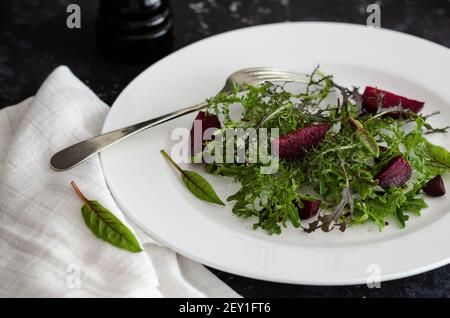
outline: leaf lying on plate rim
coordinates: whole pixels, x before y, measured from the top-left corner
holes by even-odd
[[[86,224],[97,237],[115,246],[129,251],[134,253],[141,252],[142,250],[138,241],[135,236],[117,217],[104,207],[97,201],[87,199],[77,186],[74,181],[70,183],[77,194],[84,203],[81,209],[84,220]]]
[[[200,199],[209,202],[221,205],[225,205],[221,199],[218,196],[213,188],[209,182],[196,172],[182,169],[164,150],[161,150],[161,154],[181,173],[182,180],[191,193]]]
[[[364,129],[363,125],[357,120],[350,117],[350,121],[355,128],[356,130],[356,135],[358,139],[365,147],[374,157],[378,157],[379,155],[379,147],[376,141],[372,135]]]

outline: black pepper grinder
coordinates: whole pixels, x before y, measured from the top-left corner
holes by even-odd
[[[133,63],[138,62],[147,62],[156,60],[168,54],[172,50],[173,32],[172,15],[169,0],[101,0],[98,13],[97,29],[99,49],[103,54],[116,59]]]
[[[1,26],[9,24],[11,16],[11,4],[10,0],[1,0],[0,3],[0,28]]]

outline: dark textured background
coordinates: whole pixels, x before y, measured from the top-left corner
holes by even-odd
[[[57,66],[63,64],[67,65],[106,102],[111,104],[127,83],[148,66],[150,62],[137,65],[118,63],[99,56],[96,48],[95,27],[97,0],[0,0],[0,108],[16,103],[34,94],[45,77]],[[373,1],[350,0],[346,1],[301,0],[171,0],[175,26],[174,49],[179,48],[214,34],[251,25],[285,21],[337,21],[364,24],[366,19],[366,6]],[[282,297],[450,297],[450,265],[430,272],[405,279],[382,283],[382,289],[370,289],[365,286],[329,287],[317,287],[271,283],[245,278],[215,270],[211,270],[231,287],[244,296],[250,297],[265,296]],[[382,27],[413,34],[450,47],[450,0],[407,1],[387,0],[380,2]],[[82,11],[82,28],[78,30],[68,30],[65,24],[66,16],[65,9],[69,3],[79,3]]]

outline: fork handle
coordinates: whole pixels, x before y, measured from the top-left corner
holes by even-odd
[[[152,127],[187,114],[203,109],[208,105],[206,101],[193,106],[187,107],[152,119],[119,129],[90,138],[75,144],[64,149],[53,155],[50,161],[50,164],[53,169],[57,171],[63,171],[68,170],[82,163],[109,146],[122,140]]]

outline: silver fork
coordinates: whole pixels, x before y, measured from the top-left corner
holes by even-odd
[[[53,155],[50,161],[51,167],[58,171],[62,171],[70,169],[82,163],[101,151],[106,148],[126,138],[152,127],[182,116],[202,109],[207,106],[207,102],[204,102],[188,107],[180,109],[170,113],[142,122],[106,133],[82,141],[66,148]],[[240,70],[230,75],[227,79],[224,86],[219,93],[231,93],[234,85],[244,89],[244,84],[248,84],[256,86],[262,84],[267,81],[272,82],[300,82],[305,83],[308,79],[307,75],[292,72],[278,68],[264,67],[254,67]]]

